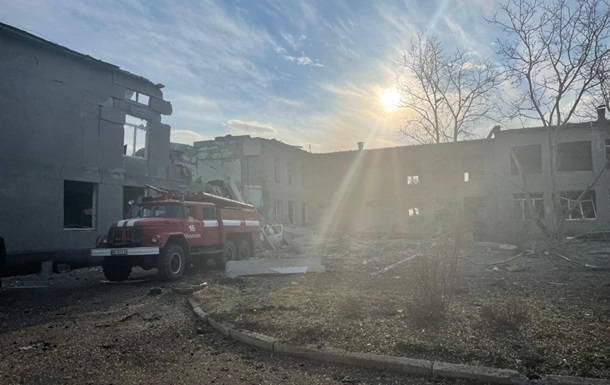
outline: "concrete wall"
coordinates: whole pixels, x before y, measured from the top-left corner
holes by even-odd
[[[6,240],[7,254],[42,253],[56,258],[64,252],[92,248],[98,235],[106,233],[112,222],[122,218],[122,197],[124,185],[141,186],[145,183],[156,184],[166,180],[168,171],[170,126],[161,123],[161,114],[171,114],[171,105],[162,99],[162,92],[148,80],[127,73],[114,66],[92,59],[3,25],[0,29],[0,114],[3,118],[0,132],[0,235]],[[95,189],[93,229],[64,229],[64,180],[94,183]],[[148,120],[148,155],[146,159],[123,156],[124,127],[126,113]],[[126,88],[149,95],[148,106],[125,99]]]
[[[316,155],[313,184],[325,187],[312,193],[321,205],[320,221],[331,230],[337,228],[374,231],[396,227],[409,232],[422,232],[438,222],[438,212],[445,206],[452,211],[452,215],[463,216],[464,198],[481,198],[481,212],[485,208],[484,198],[493,186],[486,182],[486,158],[490,156],[490,141],[471,141],[454,144],[411,146]],[[476,160],[476,170],[472,168],[470,159]],[[465,170],[469,175],[468,181],[463,180]]]

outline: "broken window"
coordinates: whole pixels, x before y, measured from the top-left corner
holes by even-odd
[[[474,157],[466,157],[462,158],[461,165],[462,163],[463,178],[464,182],[466,182],[482,180],[484,176],[484,165],[481,159]]]
[[[126,89],[125,92],[125,99],[133,101],[148,106],[149,104],[150,97],[149,96],[130,89]]]
[[[288,184],[292,185],[294,184],[295,172],[295,166],[294,162],[288,160],[287,167]]]
[[[281,179],[280,176],[280,160],[278,157],[274,157],[274,178],[275,182],[279,183]]]
[[[558,171],[592,171],[592,158],[591,141],[578,141],[580,142],[559,143],[557,149],[558,165],[557,167]]]
[[[587,191],[579,202],[578,199],[582,193],[582,191],[567,191],[559,194],[563,214],[565,219],[568,220],[596,219],[596,208],[595,191]]]
[[[275,200],[274,203],[274,218],[276,223],[282,223],[282,201],[280,200]]]
[[[134,157],[147,158],[148,127],[147,121],[130,115],[126,115],[126,122],[124,126],[124,145],[123,149],[124,155]]]
[[[532,216],[528,207],[527,199],[525,193],[520,193],[516,194],[513,194],[513,218],[517,220],[529,220],[534,219]],[[537,218],[544,218],[544,208],[543,193],[531,193],[530,195],[534,210]]]
[[[64,229],[93,229],[95,221],[96,185],[92,183],[71,181],[65,180],[64,185]]]
[[[510,151],[512,151],[520,166],[523,173],[526,174],[537,174],[542,172],[542,145],[527,145],[525,146],[521,146],[511,147]],[[514,176],[519,174],[519,169],[512,156],[509,153],[511,165],[511,172]]]
[[[419,176],[417,175],[410,175],[408,176],[407,177],[407,185],[414,185],[419,184]]]

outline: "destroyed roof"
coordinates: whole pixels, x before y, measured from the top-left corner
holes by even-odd
[[[150,84],[159,89],[163,88],[165,86],[160,83],[156,84],[148,79],[125,70],[115,65],[78,52],[25,31],[0,22],[0,36],[7,36],[19,39],[25,42],[73,58],[87,63],[104,67],[110,70],[116,71]]]

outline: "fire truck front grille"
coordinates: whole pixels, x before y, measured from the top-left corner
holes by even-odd
[[[112,228],[109,233],[108,238],[108,242],[113,246],[126,246],[137,247],[141,245],[142,231],[142,227],[130,227],[128,228]]]

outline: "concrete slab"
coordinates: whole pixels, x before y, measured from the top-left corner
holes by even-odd
[[[239,276],[250,275],[277,274],[290,274],[316,272],[325,272],[325,267],[322,265],[319,257],[311,257],[307,258],[296,258],[274,259],[249,260],[241,261],[228,261],[226,267],[226,275],[231,278]]]
[[[526,376],[514,370],[490,368],[488,367],[477,366],[439,362],[433,362],[432,372],[434,378],[455,378],[471,380],[480,382],[501,384],[510,385],[528,385],[530,382]]]

